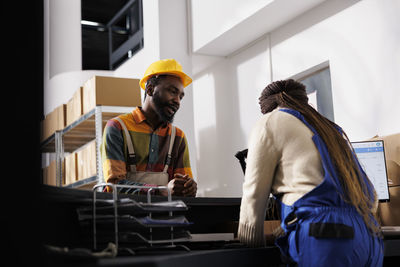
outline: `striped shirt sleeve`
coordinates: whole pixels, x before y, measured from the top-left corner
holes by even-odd
[[[123,137],[119,123],[113,120],[109,120],[106,125],[104,129],[103,137],[103,141],[101,147],[102,160],[103,168],[103,175],[106,182],[113,180],[118,181],[126,178],[127,171],[126,170],[126,165],[124,153],[124,141]]]

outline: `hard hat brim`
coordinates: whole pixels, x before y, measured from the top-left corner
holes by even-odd
[[[176,76],[180,78],[182,82],[184,87],[188,86],[192,81],[191,77],[190,77],[186,74],[184,72],[178,71],[168,71],[166,72],[155,72],[145,76],[141,79],[139,83],[141,88],[144,90],[145,90],[145,86],[148,79],[153,76],[158,75],[163,75],[161,74]]]

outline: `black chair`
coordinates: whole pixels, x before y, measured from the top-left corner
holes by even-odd
[[[235,156],[239,161],[244,174],[245,174],[246,166],[246,161],[247,157],[248,149],[243,149],[245,150],[239,151],[235,154]]]

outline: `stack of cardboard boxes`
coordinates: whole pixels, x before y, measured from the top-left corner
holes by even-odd
[[[97,76],[95,76],[84,83],[84,85],[75,91],[71,99],[65,104],[61,105],[48,114],[42,122],[42,130],[41,141],[43,142],[52,136],[55,132],[63,129],[77,120],[83,115],[100,105],[107,106],[126,106],[130,107],[141,106],[141,94],[138,79]],[[96,152],[96,142],[93,140],[74,151],[66,154],[63,160],[63,170],[62,185],[67,185],[75,182],[79,180],[91,177],[97,175]],[[54,160],[49,165],[43,169],[43,183],[51,185],[56,185],[56,165]]]
[[[66,126],[67,108],[67,104],[62,104],[49,113],[41,123],[41,140],[42,142],[51,137],[56,131],[60,131]],[[57,185],[56,178],[56,160],[52,160],[48,166],[43,169],[43,183],[46,184],[55,186]],[[64,173],[64,169],[63,169],[62,174]],[[62,168],[65,166],[62,164]],[[64,182],[64,176],[63,179]]]
[[[41,124],[41,141],[44,141],[57,131],[62,130],[66,125],[66,113],[67,107],[64,103],[56,108],[45,117]]]

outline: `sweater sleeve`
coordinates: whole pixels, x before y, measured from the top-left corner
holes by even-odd
[[[253,247],[265,246],[264,231],[264,220],[266,212],[267,203],[270,192],[275,169],[278,162],[278,153],[274,146],[273,136],[271,131],[268,127],[268,115],[265,115],[254,127],[250,136],[248,147],[248,151],[247,164],[243,186],[243,194],[241,202],[239,226],[238,231],[238,237],[241,242]]]

